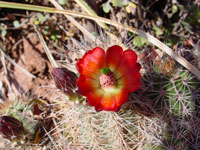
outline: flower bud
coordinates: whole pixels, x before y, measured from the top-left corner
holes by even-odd
[[[69,95],[73,95],[75,92],[76,86],[77,88],[76,82],[78,78],[76,75],[76,74],[65,68],[54,68],[52,72],[52,75],[54,79],[56,87],[64,92]]]
[[[22,123],[18,120],[10,116],[3,116],[1,117],[0,118],[0,133],[2,133],[4,138],[10,139],[11,140],[16,139],[20,139],[22,136],[24,132],[25,131]]]

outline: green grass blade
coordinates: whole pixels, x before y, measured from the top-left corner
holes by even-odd
[[[34,5],[24,4],[17,3],[7,2],[0,1],[0,8],[11,8],[16,9],[29,10],[36,11],[45,12],[54,13],[55,11],[55,9],[53,8],[46,7]]]

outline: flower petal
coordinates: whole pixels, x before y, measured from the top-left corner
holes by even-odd
[[[137,82],[141,81],[139,80],[141,76],[139,72],[137,72],[136,74],[135,72],[134,77],[133,75],[132,73],[130,73],[126,76],[128,77],[123,77],[126,78],[125,81],[126,79],[125,84],[126,88],[130,90],[128,91],[131,92],[137,91],[135,90],[140,88],[137,86],[141,86],[137,84],[140,84]],[[132,78],[131,76],[132,76],[133,76]]]
[[[138,83],[140,80],[141,75],[140,75],[139,71],[141,67],[141,66],[138,62],[135,68],[135,69],[132,70],[124,75],[119,79],[118,78],[118,82],[117,80],[118,84],[124,86],[129,92],[133,92],[137,90],[137,88],[138,90],[140,85],[137,85],[140,83]]]
[[[99,108],[99,110],[114,111],[118,110],[117,109],[117,107],[114,96],[111,94],[104,94],[101,100],[101,104]]]
[[[81,75],[80,76],[77,81],[77,85],[79,88],[79,92],[83,95],[85,96],[90,92],[98,88],[99,88],[99,83],[95,80],[91,78]]]
[[[129,50],[124,51],[124,59],[125,59],[128,70],[131,70],[135,68],[136,67],[137,55],[133,50],[127,49]]]
[[[93,49],[94,53],[93,54],[94,57],[96,57],[96,62],[97,60],[100,69],[106,66],[106,57],[105,59],[106,55],[105,52],[102,48],[98,47],[97,47]]]
[[[124,88],[125,89],[123,89],[119,92],[114,95],[115,100],[119,110],[121,106],[128,100],[129,92],[129,91]]]
[[[91,106],[95,106],[95,108],[98,112],[99,110],[99,109],[101,102],[103,96],[105,92],[101,89],[96,89],[87,94],[87,100],[89,105]]]
[[[133,92],[137,91],[140,87],[140,81],[139,81],[135,83],[131,86],[131,92]]]
[[[122,76],[135,69],[137,65],[137,56],[135,52],[129,49],[129,50],[124,51],[124,56],[120,64],[117,68],[115,72],[114,73],[114,74],[117,79],[122,77]]]
[[[113,46],[109,48],[108,49],[106,53],[106,64],[109,69],[113,72],[114,72],[114,71],[121,62],[121,61],[123,57],[123,50],[120,46],[114,45],[116,46]]]
[[[99,76],[98,76],[100,73],[100,69],[105,66],[105,51],[102,49],[98,47],[94,48],[94,49],[89,51],[84,55],[82,59],[79,59],[79,60],[76,65],[78,72],[83,75],[86,76],[93,78],[98,80]]]
[[[122,90],[121,86],[120,88],[116,88],[115,90],[112,90],[112,92],[105,91],[105,93],[102,98],[101,100],[101,104],[99,108],[99,110],[114,111],[118,111],[122,105],[123,104],[128,100],[129,91],[124,88]]]

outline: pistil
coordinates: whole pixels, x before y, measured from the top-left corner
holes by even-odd
[[[115,85],[116,82],[112,72],[111,72],[109,68],[102,68],[101,71],[102,75],[101,73],[100,80],[100,84],[102,88],[105,88],[110,87],[114,85]]]

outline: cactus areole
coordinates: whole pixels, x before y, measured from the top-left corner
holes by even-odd
[[[101,48],[97,47],[92,50],[90,50],[77,62],[76,66],[78,71],[80,75],[77,81],[77,85],[79,89],[79,92],[87,98],[88,104],[95,107],[96,111],[106,110],[107,111],[118,111],[124,103],[128,100],[128,96],[130,92],[133,92],[139,89],[140,85],[140,78],[141,76],[139,72],[142,66],[137,62],[137,55],[133,50],[129,49],[124,51],[120,46],[114,45],[116,46],[109,47],[106,52]]]

